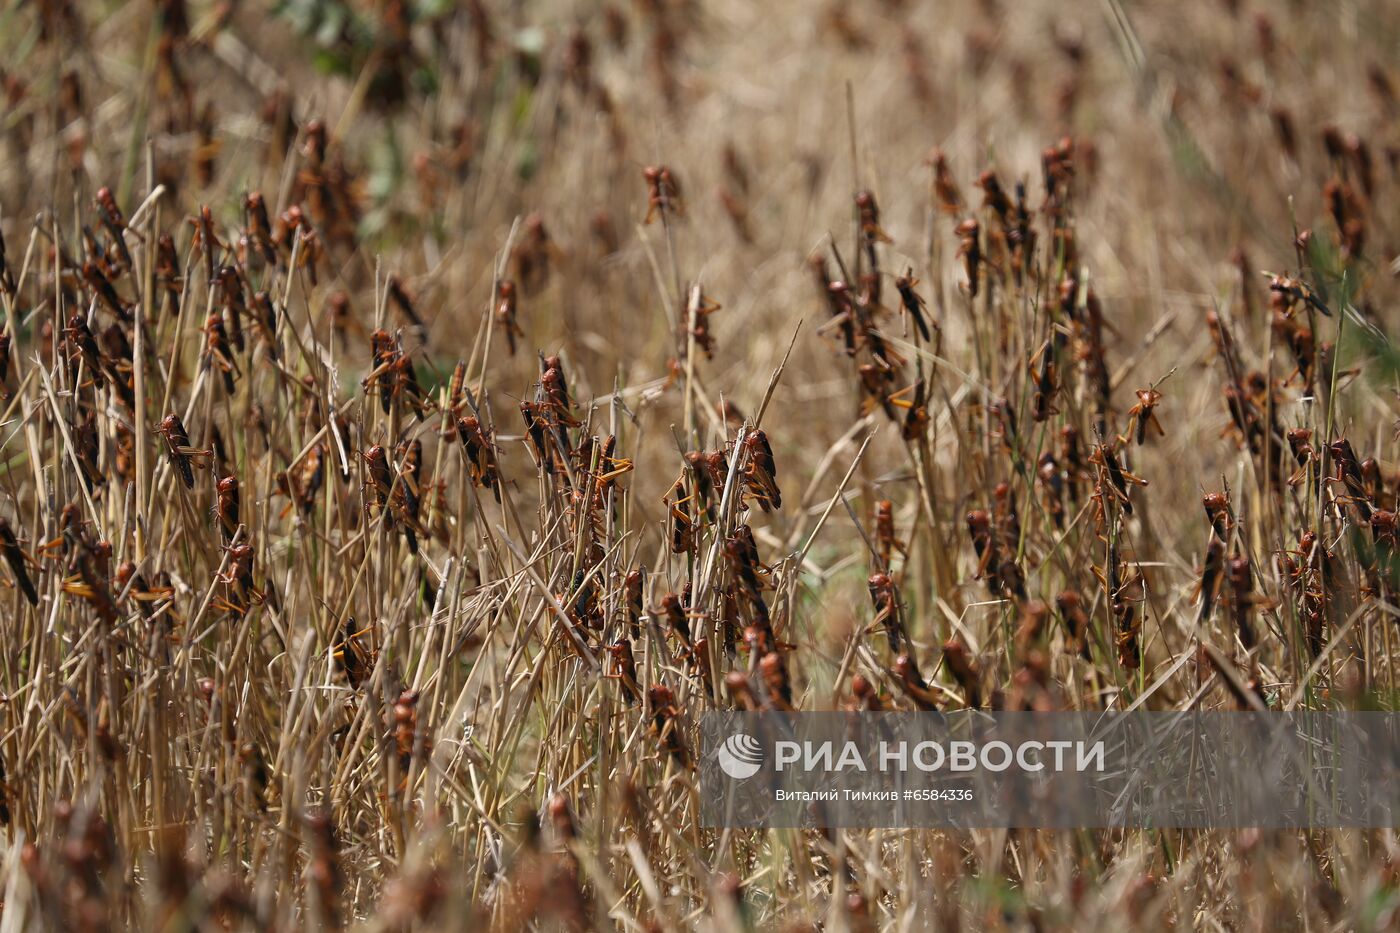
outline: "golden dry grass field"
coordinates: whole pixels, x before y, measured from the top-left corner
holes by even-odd
[[[711,709],[1388,709],[1397,707],[1400,356],[1393,344],[1400,269],[1400,6],[1386,0],[1137,2],[612,0],[604,3],[408,0],[6,0],[0,12],[0,763],[0,930],[215,929],[1380,929],[1400,923],[1400,843],[1392,831],[711,830],[698,825],[694,726]]]

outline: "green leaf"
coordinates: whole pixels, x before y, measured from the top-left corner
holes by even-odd
[[[331,49],[318,49],[313,56],[313,64],[319,72],[325,75],[349,75],[351,71],[349,57],[342,53]]]

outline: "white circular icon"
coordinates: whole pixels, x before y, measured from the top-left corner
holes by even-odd
[[[763,762],[762,747],[756,738],[744,733],[739,733],[729,737],[718,749],[717,756],[722,771],[731,778],[740,780],[751,777],[759,771]]]

